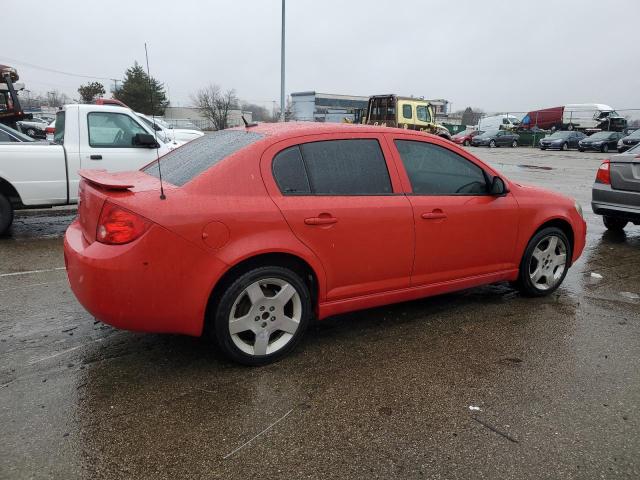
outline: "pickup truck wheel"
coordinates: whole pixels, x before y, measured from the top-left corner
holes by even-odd
[[[629,221],[619,218],[607,216],[603,216],[603,222],[605,226],[608,230],[617,231],[622,231],[625,227]]]
[[[13,221],[13,207],[9,201],[4,195],[0,194],[0,236],[4,235],[11,225]]]

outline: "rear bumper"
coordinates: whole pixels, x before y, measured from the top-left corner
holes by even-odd
[[[135,331],[184,334],[197,336],[202,334],[207,303],[214,284],[227,266],[212,255],[159,226],[155,225],[139,239],[129,244],[115,246],[86,242],[77,220],[67,230],[64,241],[64,254],[68,277],[72,290],[84,308],[97,319],[118,328]]]
[[[595,183],[592,189],[592,208],[594,213],[598,215],[604,215],[622,218],[626,219],[635,223],[640,223],[640,192],[636,192],[619,190],[613,190],[610,185]]]

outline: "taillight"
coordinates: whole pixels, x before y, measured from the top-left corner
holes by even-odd
[[[138,238],[148,230],[151,224],[148,220],[132,212],[106,201],[102,209],[97,227],[96,236],[96,240],[104,244],[117,245],[128,243]]]
[[[610,171],[610,160],[604,160],[597,172],[596,178],[596,182],[606,184],[611,184]]]
[[[55,127],[46,127],[45,129],[45,133],[50,134],[54,134],[55,132]]]

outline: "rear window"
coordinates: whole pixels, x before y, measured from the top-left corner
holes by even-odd
[[[167,154],[161,158],[162,178],[175,186],[182,186],[212,166],[234,153],[262,138],[263,134],[241,130],[222,130],[205,135],[186,144]],[[146,173],[159,178],[157,160],[141,170]]]

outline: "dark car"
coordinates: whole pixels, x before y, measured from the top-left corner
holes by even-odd
[[[30,137],[22,133],[3,124],[0,124],[0,143],[17,142],[33,142],[34,140]]]
[[[451,140],[455,143],[462,145],[467,146],[471,145],[471,142],[474,137],[484,132],[482,132],[475,130],[466,129],[466,130],[460,132],[452,136]]]
[[[640,143],[640,128],[630,133],[626,136],[622,138],[618,141],[617,148],[618,152],[621,153],[626,151],[633,147],[639,143]]]
[[[592,189],[592,208],[594,213],[603,216],[603,221],[607,229],[621,231],[630,222],[640,226],[640,174],[640,145],[637,145],[623,154],[615,155],[609,160],[604,160],[597,172],[596,179]]]
[[[624,135],[620,132],[600,131],[602,132],[597,132],[579,141],[578,147],[579,151],[592,150],[599,151],[605,153],[612,149],[616,149],[618,142]]]
[[[587,137],[583,132],[569,131],[557,131],[551,135],[541,139],[539,144],[541,150],[552,149],[567,150],[571,148],[579,149],[579,141]]]
[[[506,130],[490,130],[474,137],[471,142],[471,146],[487,146],[491,148],[502,146],[518,147],[518,143],[519,135]]]

